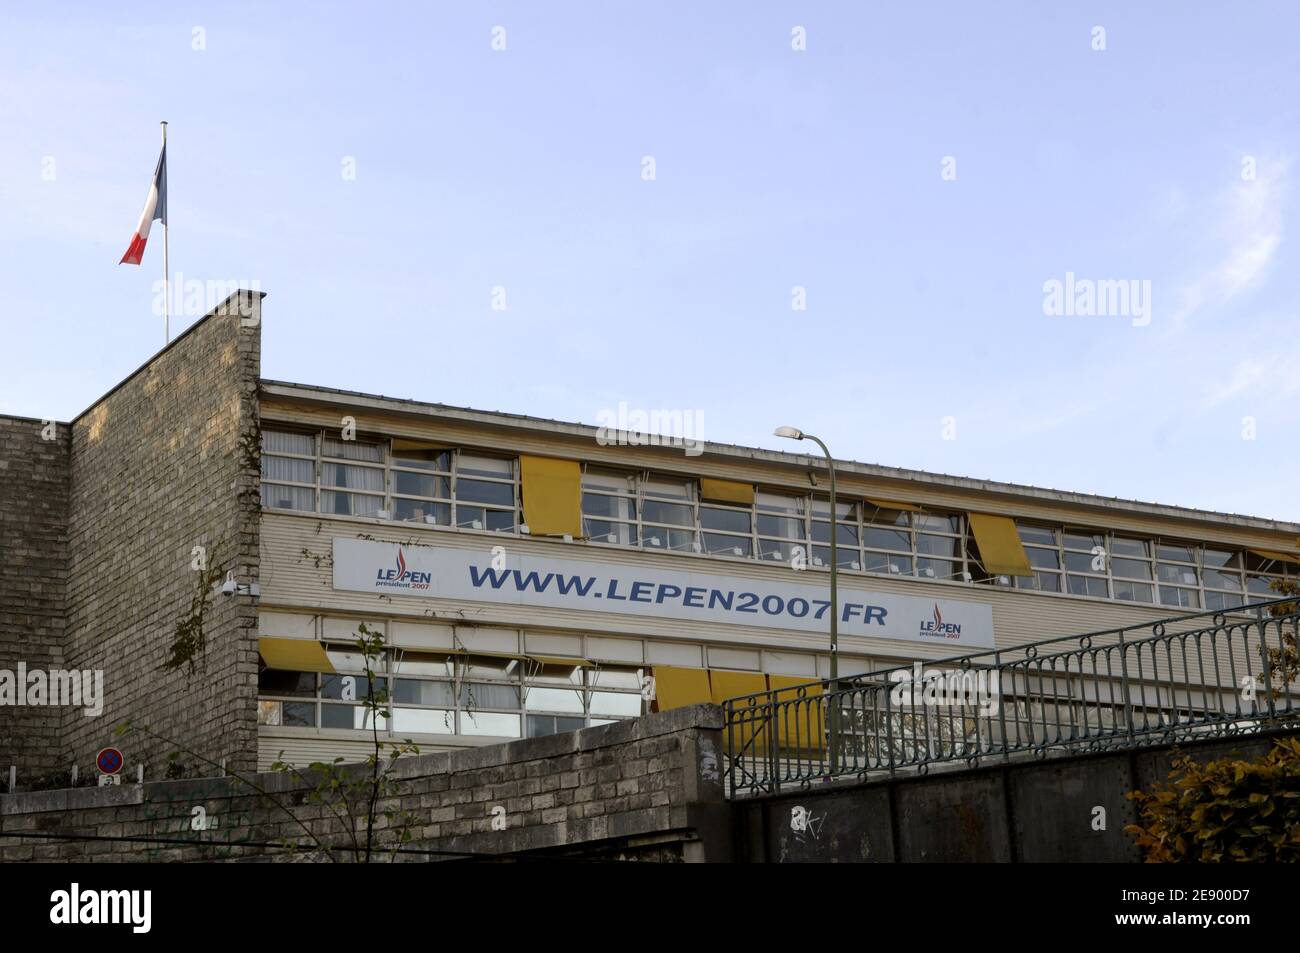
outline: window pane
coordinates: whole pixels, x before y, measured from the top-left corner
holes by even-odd
[[[384,474],[382,469],[342,464],[322,463],[322,485],[381,493],[384,489]]]
[[[414,709],[394,708],[392,712],[393,718],[393,731],[400,732],[439,734],[453,734],[455,727],[455,715],[453,711],[430,709]]]
[[[856,515],[854,509],[855,504],[837,499],[836,513],[836,520],[856,522]],[[811,506],[813,515],[826,519],[829,515],[829,498],[813,498]],[[866,508],[871,511],[870,507]]]
[[[1147,580],[1151,579],[1151,566],[1148,562],[1129,559],[1117,558],[1111,560],[1112,574],[1119,577]]]
[[[463,683],[461,687],[460,700],[461,707],[469,709],[516,709],[520,707],[519,690],[517,686],[486,683]]]
[[[316,721],[316,704],[312,702],[283,702],[282,707],[281,725],[289,727],[315,727]]]
[[[585,519],[584,526],[588,539],[597,542],[615,543],[626,545],[636,545],[637,541],[636,528],[634,524],[609,522]]]
[[[1237,594],[1208,591],[1205,594],[1206,610],[1220,610],[1241,607],[1244,603],[1243,597]]]
[[[270,669],[265,669],[259,675],[259,694],[279,696],[315,696],[315,675],[311,673],[304,673]]]
[[[711,533],[703,533],[704,551],[711,555],[751,556],[752,552],[752,542],[749,537],[733,536]]]
[[[356,675],[322,675],[321,694],[323,698],[346,700],[363,700],[372,692],[376,694],[387,689],[384,678],[377,678],[368,692],[364,673]]]
[[[582,485],[584,489],[602,490],[622,494],[635,494],[635,476],[611,471],[589,469],[583,474]]]
[[[394,519],[402,521],[424,522],[432,525],[449,526],[451,521],[451,504],[394,498]]]
[[[1236,569],[1240,568],[1240,554],[1234,552],[1206,549],[1203,555],[1205,567],[1218,569],[1223,568]]]
[[[485,476],[513,480],[514,470],[514,461],[510,459],[483,457],[462,453],[457,463],[457,473],[461,475],[467,475]]]
[[[868,527],[865,532],[865,544],[868,548],[907,552],[911,550],[910,535],[906,532],[880,529],[872,527]]]
[[[1150,556],[1149,545],[1145,540],[1116,537],[1112,540],[1112,551],[1115,555],[1126,556],[1146,557]]]
[[[1064,545],[1068,548],[1090,550],[1096,546],[1105,546],[1105,539],[1103,534],[1092,534],[1078,530],[1066,530],[1064,537]]]
[[[455,661],[461,679],[483,679],[488,678],[505,679],[518,668],[518,660],[506,658],[483,656],[460,656]]]
[[[1191,563],[1195,563],[1196,547],[1189,545],[1182,545],[1161,542],[1157,548],[1158,558],[1166,560]]]
[[[321,512],[326,514],[360,516],[375,516],[382,509],[383,497],[331,491],[321,491]]]
[[[440,653],[430,653],[403,651],[399,651],[393,666],[393,673],[404,675],[428,675],[452,678],[455,673],[448,667],[453,657]]]
[[[911,557],[891,554],[868,552],[864,556],[864,567],[866,571],[896,574],[911,574],[912,568]]]
[[[689,526],[693,524],[692,508],[686,505],[663,503],[652,500],[644,500],[643,505],[643,521],[654,523],[665,523],[674,525]]]
[[[918,529],[941,533],[957,534],[960,530],[960,517],[934,514],[913,514],[913,523]]]
[[[1153,602],[1153,589],[1151,585],[1135,583],[1117,578],[1114,582],[1114,598],[1128,601],[1145,602]]]
[[[1234,574],[1230,574],[1208,569],[1204,571],[1204,584],[1207,588],[1228,589],[1236,591],[1241,590],[1241,576]]]
[[[875,508],[868,504],[864,507],[864,517],[867,522],[880,525],[888,525],[905,526],[909,525],[909,513],[902,511]]]
[[[928,578],[950,579],[956,577],[958,573],[957,564],[948,560],[925,558],[917,558],[917,575]]]
[[[529,711],[545,711],[583,714],[582,692],[576,690],[535,687],[530,687],[527,692],[526,701]]]
[[[1166,583],[1174,583],[1184,585],[1197,585],[1197,574],[1194,566],[1177,565],[1158,563],[1156,569],[1156,578],[1160,581]]]
[[[1087,553],[1076,553],[1067,551],[1064,557],[1067,570],[1076,572],[1099,573],[1105,573],[1105,562],[1104,557],[1099,558]],[[1100,568],[1093,568],[1094,559],[1098,560]]]
[[[361,729],[370,730],[372,726],[369,712],[362,706],[339,704],[321,704],[321,728],[350,729]],[[386,730],[386,720],[381,714],[377,720],[380,731]]]
[[[261,726],[280,726],[282,718],[282,703],[277,701],[270,701],[260,700],[258,704],[258,713],[257,724]]]
[[[1162,604],[1184,608],[1199,608],[1199,595],[1196,590],[1163,585],[1159,587],[1160,600]]]
[[[757,530],[760,535],[779,537],[787,539],[803,539],[804,527],[802,518],[773,516],[759,513],[757,517]]]
[[[313,512],[316,507],[315,498],[316,494],[315,490],[310,488],[286,486],[262,483],[261,488],[262,503],[265,508],[283,509]]]
[[[936,556],[951,557],[957,555],[957,538],[951,537],[924,535],[917,535],[917,553]]]
[[[644,496],[651,496],[676,500],[694,501],[693,482],[653,477],[644,481],[642,489]]]
[[[859,558],[858,549],[837,548],[838,567],[842,569],[859,570],[863,568]],[[829,547],[813,546],[812,551],[811,566],[818,568],[824,568],[829,567],[831,560]],[[879,558],[884,559],[881,555]]]
[[[436,476],[398,471],[393,471],[393,490],[394,494],[429,497],[435,497],[447,499],[451,497],[449,477]]]
[[[641,698],[640,694],[603,692],[593,692],[590,711],[594,715],[629,716],[634,717],[641,715]]]
[[[518,715],[477,711],[473,712],[463,711],[459,715],[460,733],[468,735],[486,736],[519,737],[520,731],[520,719]]]
[[[700,509],[701,528],[737,533],[749,533],[751,528],[750,512],[745,511],[726,510],[703,506]]]
[[[1027,543],[1036,543],[1054,547],[1057,543],[1057,531],[1053,528],[1017,524],[1017,529],[1021,540]]]
[[[636,520],[635,501],[629,497],[614,496],[592,493],[583,493],[582,508],[584,514],[591,516],[623,520]]]
[[[584,719],[580,718],[545,715],[528,715],[529,737],[541,737],[554,734],[580,730],[584,727]]]
[[[294,458],[267,456],[262,456],[261,461],[262,478],[266,480],[302,483],[314,483],[315,465],[313,461]]]
[[[836,523],[837,531],[836,540],[837,546],[848,546],[856,549],[858,545],[858,529],[856,525]],[[812,522],[812,540],[829,544],[830,538],[829,523],[823,522]]]
[[[322,441],[322,456],[350,460],[373,462],[383,462],[384,458],[383,445],[356,441],[343,441],[325,437]]]
[[[1107,581],[1103,578],[1072,575],[1067,577],[1068,589],[1071,594],[1092,596],[1103,598],[1107,597]]]
[[[393,701],[402,704],[409,704],[450,707],[454,705],[454,693],[450,682],[399,678],[394,681],[393,694]]]
[[[414,468],[444,472],[449,472],[451,465],[451,451],[428,449],[426,450],[402,450],[393,452],[393,466]]]
[[[1041,569],[1060,569],[1060,560],[1057,551],[1026,546],[1025,549],[1031,566]]]
[[[501,532],[513,531],[516,525],[516,518],[513,511],[486,510],[485,515],[486,528],[490,531]]]
[[[514,488],[512,484],[486,482],[477,480],[458,479],[456,485],[456,499],[470,502],[510,506],[514,506]]]
[[[261,443],[263,452],[272,453],[279,452],[307,456],[315,456],[315,436],[311,434],[303,434],[274,431],[263,431]]]

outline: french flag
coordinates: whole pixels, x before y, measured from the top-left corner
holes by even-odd
[[[161,220],[165,228],[167,224],[167,197],[166,144],[162,148],[151,186],[136,231],[126,252],[119,263],[140,264],[153,220]]]

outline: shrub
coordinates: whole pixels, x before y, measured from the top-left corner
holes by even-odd
[[[1124,829],[1135,837],[1147,863],[1190,862],[1300,862],[1300,738],[1279,739],[1265,757],[1251,762],[1227,758],[1200,764],[1188,757],[1176,758],[1168,780],[1155,784],[1151,791],[1132,791],[1126,796],[1137,805],[1141,823],[1129,825]]]

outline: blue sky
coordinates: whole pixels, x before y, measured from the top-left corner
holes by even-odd
[[[10,7],[0,39],[0,242],[8,295],[0,368],[0,413],[69,420],[162,345],[151,285],[161,276],[161,230],[156,227],[141,267],[120,266],[157,160],[159,119],[169,123],[171,268],[186,280],[257,281],[266,293],[262,372],[266,377],[591,423],[616,406],[702,411],[707,439],[791,450],[771,429],[786,422],[822,436],[840,458],[1299,521],[1300,269],[1291,232],[1300,146],[1300,9],[1295,4],[1125,3],[659,3],[538,2],[454,4],[76,4]],[[1044,314],[1044,284],[1076,279],[1150,282],[1150,316]],[[807,310],[791,309],[794,287],[805,288]],[[793,28],[806,30],[806,50],[792,50]],[[505,288],[505,311],[491,307],[495,287]],[[494,27],[504,27],[505,50],[492,49]]]

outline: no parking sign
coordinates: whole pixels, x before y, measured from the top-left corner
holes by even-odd
[[[100,772],[106,775],[115,775],[119,773],[124,765],[124,757],[121,751],[113,747],[107,747],[99,751],[96,758],[96,765]]]

